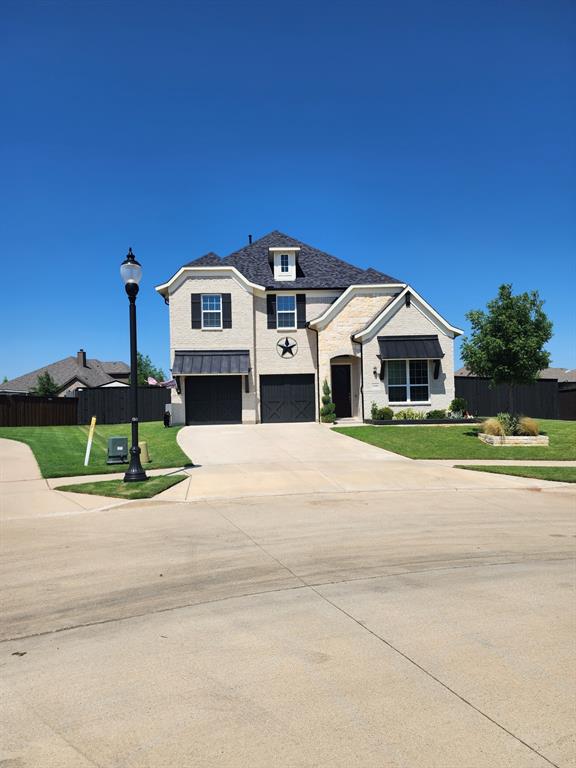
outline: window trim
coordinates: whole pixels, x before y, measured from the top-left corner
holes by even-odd
[[[386,376],[388,400],[391,405],[402,405],[406,404],[415,405],[413,404],[424,405],[430,403],[430,363],[429,359],[425,359],[427,380],[426,384],[412,384],[410,378],[410,362],[422,361],[422,358],[412,359],[407,359],[399,358],[397,359],[390,359],[386,360],[387,366]],[[389,363],[400,361],[405,362],[405,368],[406,378],[404,384],[390,384],[390,368]],[[396,401],[391,400],[390,395],[391,388],[398,388],[403,386],[406,390],[406,400]],[[427,387],[427,396],[425,399],[411,400],[411,387],[423,387]]]
[[[203,293],[201,296],[201,329],[207,331],[216,331],[223,330],[223,307],[222,294],[212,293]],[[217,326],[205,326],[204,321],[204,317],[205,313],[213,314],[218,313],[220,317],[220,324]],[[204,297],[218,297],[220,306],[218,310],[204,309]]]
[[[276,329],[282,331],[292,330],[297,330],[297,301],[296,294],[276,294]],[[294,310],[279,310],[279,298],[292,298],[294,302]],[[288,314],[293,314],[293,324],[289,326],[280,325],[279,319],[280,315],[285,315]]]

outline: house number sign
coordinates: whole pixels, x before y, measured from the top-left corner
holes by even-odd
[[[293,357],[297,354],[298,350],[298,345],[295,339],[291,337],[282,337],[277,343],[276,348],[279,355],[283,358],[289,357]]]

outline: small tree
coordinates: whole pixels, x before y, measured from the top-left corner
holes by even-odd
[[[53,396],[58,394],[59,387],[54,380],[48,371],[46,371],[37,377],[37,384],[30,392],[34,394],[44,396]]]
[[[517,384],[532,383],[537,380],[539,371],[549,366],[551,356],[543,347],[552,337],[552,323],[542,309],[544,302],[536,291],[527,292],[513,296],[511,284],[502,284],[499,289],[497,297],[486,304],[488,311],[474,310],[465,315],[472,325],[472,337],[463,339],[461,354],[466,367],[475,375],[489,378],[493,384],[507,384],[509,393],[509,411],[514,414],[514,388]]]
[[[322,390],[322,405],[320,412],[321,421],[327,423],[332,423],[336,420],[335,405],[332,401],[330,388],[326,379],[324,379]]]
[[[148,377],[151,377],[159,381],[165,380],[165,375],[162,369],[154,366],[149,356],[138,352],[137,355],[137,382],[139,386],[146,386]]]

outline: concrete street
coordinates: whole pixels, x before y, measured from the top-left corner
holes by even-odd
[[[8,768],[128,768],[252,766],[399,768],[525,768],[576,765],[574,741],[576,612],[574,598],[575,490],[567,485],[465,471],[401,459],[315,425],[293,425],[289,428],[204,428],[180,433],[199,468],[191,471],[186,501],[171,497],[110,507],[110,498],[93,509],[69,506],[69,495],[50,490],[50,511],[43,510],[32,485],[28,503],[24,491],[3,493],[5,483],[38,482],[38,478],[10,480],[6,441],[0,441],[2,532],[2,640],[0,644],[2,724],[0,766]],[[282,469],[297,484],[283,490]],[[24,450],[16,467],[30,461]]]

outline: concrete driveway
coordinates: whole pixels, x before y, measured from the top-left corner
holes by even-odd
[[[411,490],[415,492],[448,489],[539,487],[550,485],[541,481],[460,471],[441,464],[414,461],[337,433],[326,426],[315,423],[298,424],[270,424],[185,427],[178,434],[178,443],[197,467],[189,472],[191,478],[160,495],[163,500],[188,501],[206,499],[272,495]]]

